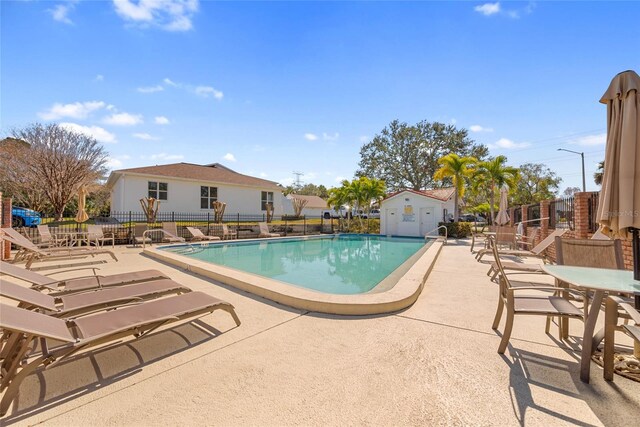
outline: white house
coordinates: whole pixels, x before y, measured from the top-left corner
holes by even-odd
[[[380,233],[384,235],[415,236],[437,235],[436,229],[439,222],[446,222],[453,218],[454,206],[454,187],[418,191],[407,189],[393,194],[384,199],[381,204],[381,218]]]
[[[302,215],[310,217],[315,217],[319,218],[324,213],[322,212],[329,209],[326,201],[318,196],[304,195],[288,194],[286,198],[284,209],[284,213],[293,214],[294,210],[292,204],[292,200],[293,198],[305,200],[308,202],[305,206],[302,211]]]
[[[111,210],[118,212],[141,212],[140,198],[152,197],[160,200],[160,212],[192,213],[213,211],[212,203],[218,201],[226,203],[226,214],[260,215],[266,212],[266,203],[273,203],[275,215],[283,214],[283,188],[275,182],[238,173],[218,163],[203,165],[184,163],[150,166],[112,171],[107,181],[107,186],[111,193]]]

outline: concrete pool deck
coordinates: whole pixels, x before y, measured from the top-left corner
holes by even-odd
[[[202,425],[566,425],[633,425],[640,411],[640,384],[616,376],[614,384],[603,381],[601,369],[592,363],[592,384],[579,381],[579,353],[574,343],[580,339],[581,324],[571,321],[571,343],[557,343],[555,326],[551,335],[544,334],[544,318],[517,317],[509,349],[503,357],[496,353],[500,337],[491,329],[498,289],[485,275],[488,267],[474,261],[467,242],[450,240],[443,248],[418,300],[408,309],[389,315],[350,317],[318,314],[287,307],[139,255],[141,249],[115,248],[120,261],[99,265],[103,274],[157,267],[179,282],[233,303],[243,323],[237,329],[227,313],[215,313],[197,322],[166,330],[136,341],[128,341],[81,356],[25,379],[15,410],[1,420],[3,425]]]

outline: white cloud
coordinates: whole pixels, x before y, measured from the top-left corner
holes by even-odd
[[[606,145],[606,141],[607,135],[606,133],[601,133],[599,134],[589,135],[581,137],[575,139],[570,141],[569,144],[572,144],[584,146],[591,146]]]
[[[118,159],[119,158],[108,157],[105,165],[108,169],[112,170],[115,169],[120,168],[124,165],[123,164],[122,160]]]
[[[65,2],[55,5],[53,9],[48,9],[48,11],[52,16],[55,21],[61,22],[69,25],[73,25],[73,21],[69,18],[69,14],[75,7],[77,0],[69,0]]]
[[[513,141],[506,138],[501,138],[493,144],[487,144],[488,147],[492,149],[496,148],[507,149],[523,148],[529,146],[530,144],[525,142],[521,143],[517,143]]]
[[[163,81],[163,83],[170,86],[177,87],[178,85],[178,84],[174,82],[170,79],[168,78],[164,78]]]
[[[192,20],[193,16],[198,10],[199,4],[199,0],[137,0],[112,0],[117,14],[128,22],[131,22],[143,28],[147,28],[153,26],[169,31],[177,32],[182,31],[187,31],[193,28]]]
[[[235,162],[237,161],[235,157],[232,153],[228,153],[223,156],[223,159],[231,162]]]
[[[152,93],[159,92],[164,90],[164,87],[160,85],[156,85],[156,86],[145,87],[141,87],[137,88],[137,91],[141,93]]]
[[[484,127],[480,125],[473,125],[469,127],[469,130],[472,132],[493,132],[493,128]]]
[[[168,118],[164,116],[156,116],[154,119],[155,123],[161,125],[165,125],[170,124],[170,122]]]
[[[330,141],[334,141],[338,139],[339,137],[339,132],[338,134],[337,132],[332,135],[325,133],[323,133],[323,140]]]
[[[100,82],[104,81],[104,76],[100,74],[98,74],[94,79],[94,81]]]
[[[290,177],[286,177],[288,178],[284,178],[278,181],[280,184],[286,187],[287,186],[293,185],[294,182],[294,178]]]
[[[144,140],[158,140],[161,138],[155,137],[147,133],[135,133],[132,135],[136,138]]]
[[[498,2],[494,3],[487,3],[475,7],[474,10],[486,16],[490,16],[500,12],[501,8],[500,9],[500,4],[501,3]]]
[[[60,123],[60,126],[68,130],[86,135],[95,138],[97,141],[105,143],[113,143],[117,142],[115,135],[109,132],[103,128],[96,126],[85,126],[74,123]]]
[[[77,119],[84,119],[92,112],[100,109],[105,108],[106,104],[101,101],[90,101],[88,102],[78,102],[70,104],[66,104],[56,103],[46,111],[37,114],[43,119],[48,120],[55,120],[66,117]]]
[[[194,90],[195,94],[206,98],[211,96],[215,98],[216,99],[221,100],[224,96],[223,92],[219,91],[212,87],[208,86],[197,86]]]
[[[103,119],[103,123],[111,125],[120,126],[131,126],[143,123],[143,119],[141,115],[135,115],[124,112],[122,113],[115,113],[110,116],[108,116]]]
[[[304,136],[304,138],[310,141],[314,141],[318,139],[318,136],[312,133],[305,133]]]
[[[157,153],[159,154],[154,154],[150,156],[149,157],[150,160],[180,160],[184,158],[184,155],[170,155],[166,153]],[[143,156],[142,158],[144,159],[147,157]]]

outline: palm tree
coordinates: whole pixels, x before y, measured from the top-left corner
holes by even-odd
[[[599,161],[598,168],[594,174],[594,181],[597,185],[601,185],[602,183],[604,168],[604,160],[600,162]]]
[[[510,188],[514,188],[519,178],[519,169],[505,165],[507,159],[504,155],[500,155],[492,159],[480,163],[478,170],[478,177],[488,189],[489,193],[489,198],[490,218],[492,224],[495,217],[495,196],[496,190],[507,184]]]
[[[438,159],[438,164],[442,165],[434,174],[434,180],[443,180],[446,178],[451,178],[455,190],[454,195],[454,221],[458,223],[459,213],[459,198],[464,197],[465,185],[466,180],[474,171],[473,165],[478,161],[473,157],[460,157],[453,152]]]
[[[329,197],[327,201],[328,205],[333,206],[336,212],[340,212],[340,207],[344,205],[352,205],[352,194],[349,188],[350,183],[345,179],[342,183],[341,187],[331,188],[329,191]],[[347,228],[349,225],[349,215],[347,215]],[[342,219],[340,216],[340,222]]]

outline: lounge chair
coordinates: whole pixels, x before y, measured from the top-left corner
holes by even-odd
[[[36,245],[40,248],[54,247],[61,246],[67,241],[63,239],[59,239],[53,234],[52,234],[48,226],[40,224],[41,225],[37,225],[37,228],[40,239]]]
[[[113,234],[106,236],[101,225],[88,224],[87,227],[88,234],[87,232],[89,242],[93,243],[97,246],[104,246],[105,242],[111,241],[112,248],[116,247],[115,246],[115,238]]]
[[[115,261],[119,261],[112,251],[93,247],[60,247],[43,249],[39,248],[28,239],[12,228],[2,228],[0,231],[0,237],[20,247],[21,248],[14,259],[14,262],[26,260],[26,268],[30,268],[33,262],[37,260],[46,260],[50,259],[92,256],[103,254],[109,254]]]
[[[0,261],[0,274],[6,275],[32,284],[31,289],[40,291],[46,289],[57,294],[90,290],[115,286],[118,286],[160,279],[169,279],[169,277],[157,270],[144,270],[104,276],[90,276],[67,279],[55,279],[38,273],[33,271],[24,269],[15,265]]]
[[[177,226],[175,222],[163,222],[161,230],[157,228],[153,229],[148,229],[143,232],[143,237],[152,235],[157,234],[161,234],[162,238],[162,242],[167,243],[185,242],[184,238],[177,236]],[[142,242],[144,247],[147,241],[143,238]],[[152,240],[148,243],[151,243],[153,239],[149,239]]]
[[[492,245],[492,249],[499,273],[500,297],[498,307],[492,328],[497,330],[503,307],[507,307],[507,319],[498,351],[499,355],[504,353],[509,342],[515,315],[541,315],[547,317],[547,325],[546,332],[548,333],[550,316],[557,316],[563,319],[576,318],[584,321],[584,315],[582,311],[566,299],[558,295],[562,293],[570,293],[582,295],[582,293],[571,289],[556,287],[549,285],[536,284],[532,286],[526,286],[526,282],[521,282],[516,285],[510,280],[502,267],[499,252],[496,245]],[[525,295],[522,291],[528,291]]]
[[[220,240],[220,237],[216,236],[209,236],[204,234],[199,228],[191,227],[186,227],[188,231],[192,236],[192,241],[197,241],[208,240],[206,241]]]
[[[45,310],[47,314],[57,317],[66,317],[75,316],[86,313],[155,298],[170,294],[178,294],[190,292],[190,289],[169,279],[163,279],[124,286],[100,289],[95,291],[53,296],[49,295],[0,279],[0,296],[17,301],[20,308],[41,310]]]
[[[148,228],[147,223],[135,223],[133,229],[133,241],[134,245],[139,244],[144,244],[152,242],[152,238],[145,234]]]
[[[534,257],[543,259],[546,257],[543,253],[555,240],[555,238],[563,235],[568,230],[564,229],[557,229],[533,248],[530,250],[504,249],[499,249],[499,254],[502,256]],[[479,262],[485,255],[492,253],[492,249],[482,249],[476,254],[476,258]]]
[[[237,231],[231,231],[227,225],[226,224],[222,224],[222,228],[223,240],[226,239],[237,239],[237,235],[238,235]]]
[[[604,374],[604,379],[608,381],[613,381],[614,367],[615,331],[620,330],[633,339],[634,341],[635,354],[640,350],[640,306],[634,307],[630,302],[623,298],[615,296],[609,296],[606,300],[605,307],[605,327],[603,361]],[[618,327],[618,318],[621,312],[630,319],[632,324],[625,324]],[[635,296],[640,299],[640,294]],[[638,353],[634,355],[640,356]]]
[[[232,305],[202,292],[191,292],[185,294],[163,298],[66,321],[55,317],[3,304],[0,304],[0,328],[11,333],[12,339],[6,343],[3,352],[5,356],[0,367],[2,378],[0,385],[0,391],[6,389],[0,404],[0,416],[6,414],[18,393],[21,382],[30,374],[41,366],[49,367],[57,361],[63,360],[80,351],[107,343],[112,343],[124,337],[133,336],[137,338],[144,336],[161,327],[180,321],[197,318],[219,309],[229,312],[236,324],[241,325]],[[47,338],[64,343],[52,349],[42,345],[42,352],[27,364],[21,363],[33,346],[33,341],[46,342]]]
[[[263,238],[280,237],[280,234],[274,233],[269,232],[268,226],[266,222],[260,222],[258,223],[260,232],[258,238]]]

